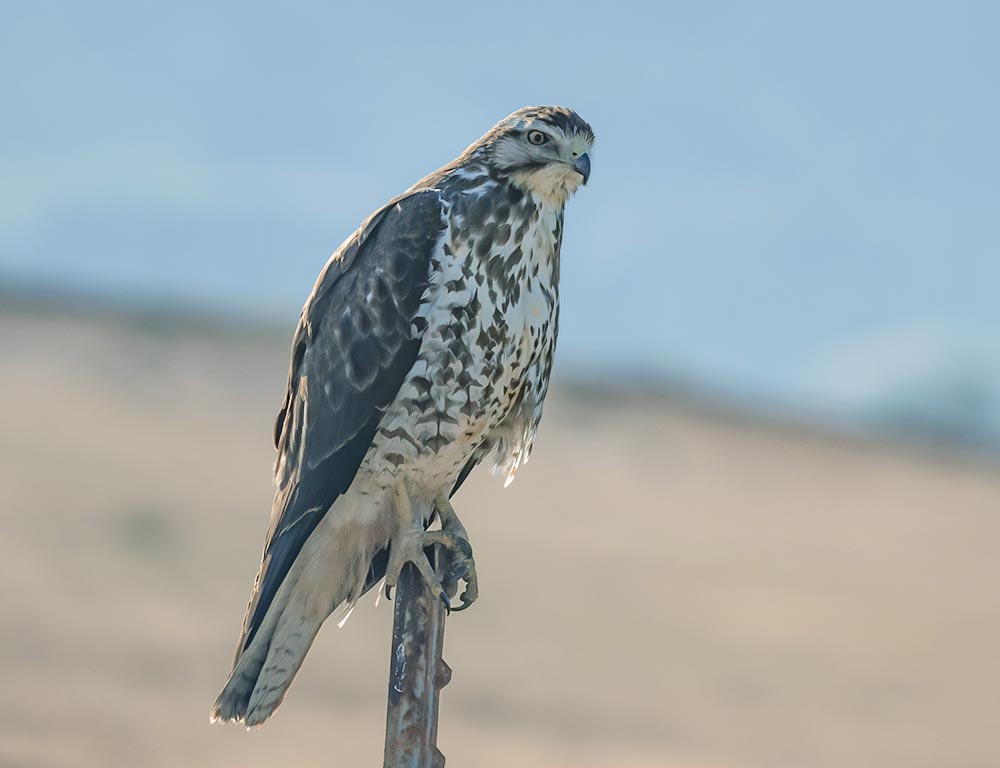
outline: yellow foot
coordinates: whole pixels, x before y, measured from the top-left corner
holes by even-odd
[[[410,527],[399,532],[390,545],[390,558],[387,566],[384,589],[386,597],[391,600],[391,591],[397,584],[403,567],[409,561],[418,569],[432,595],[441,600],[447,610],[451,609],[450,601],[427,556],[425,549],[435,543],[439,543],[436,537],[437,531],[425,531],[420,527]]]
[[[409,499],[405,488],[401,487],[397,496],[397,511],[399,515],[400,530],[390,544],[390,557],[386,572],[384,592],[387,598],[391,599],[392,589],[397,585],[402,569],[407,562],[413,563],[420,573],[432,595],[441,600],[450,613],[451,607],[449,593],[454,595],[460,580],[466,581],[466,588],[461,597],[461,605],[454,610],[465,610],[478,598],[478,583],[472,550],[467,534],[446,495],[435,503],[442,522],[442,529],[429,531],[424,530],[421,520],[414,519]],[[448,571],[442,580],[438,578],[427,555],[427,550],[435,545],[443,547],[450,554]]]
[[[457,590],[458,580],[466,581],[466,588],[461,597],[461,605],[453,609],[459,611],[468,608],[478,598],[478,582],[472,548],[466,530],[459,520],[448,498],[444,496],[437,501],[436,506],[442,522],[442,530],[427,533],[432,534],[431,543],[437,543],[446,548],[451,555],[448,573],[445,578],[445,586],[452,595]]]

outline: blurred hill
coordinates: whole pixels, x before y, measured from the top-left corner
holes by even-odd
[[[507,491],[481,470],[456,499],[475,544],[483,594],[475,609],[449,621],[445,656],[456,672],[443,697],[440,742],[451,766],[789,767],[998,765],[1000,582],[1000,472],[992,460],[925,450],[757,417],[648,386],[585,382],[564,376],[555,387],[531,462]],[[0,766],[362,766],[380,764],[391,611],[366,598],[343,629],[326,626],[281,712],[259,733],[208,726],[207,711],[224,680],[266,529],[270,498],[270,426],[286,375],[288,333],[203,315],[169,316],[6,294],[0,301],[0,396],[5,405],[0,440],[1,525],[0,552]]]

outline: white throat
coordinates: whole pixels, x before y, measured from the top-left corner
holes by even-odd
[[[512,175],[513,183],[520,188],[545,201],[557,207],[562,207],[566,202],[577,190],[582,180],[582,176],[570,166],[559,163],[549,163],[540,168],[524,169],[515,171]]]

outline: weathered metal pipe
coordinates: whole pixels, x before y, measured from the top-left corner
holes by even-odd
[[[446,611],[441,601],[431,596],[416,568],[410,563],[402,569],[395,597],[387,711],[384,768],[443,768],[446,759],[436,746],[440,689],[450,681],[451,671],[442,658]],[[432,560],[439,578],[446,570],[445,557],[437,553]]]

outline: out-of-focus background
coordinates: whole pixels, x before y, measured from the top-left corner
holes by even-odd
[[[449,620],[445,654],[456,675],[443,694],[440,743],[450,765],[764,767],[1000,765],[1000,696],[1000,245],[996,3],[537,4],[514,1],[496,4],[258,4],[6,3],[0,11],[0,527],[0,766],[361,766],[380,764],[391,611],[366,598],[343,629],[325,627],[283,709],[259,732],[208,726],[208,709],[224,680],[266,529],[271,495],[269,427],[285,383],[288,341],[300,306],[326,258],[372,209],[457,153],[508,112],[533,102],[572,105],[597,131],[592,182],[569,204],[563,255],[563,315],[556,379],[532,461],[508,491],[481,471],[457,498],[476,547],[483,596],[473,610]]]

